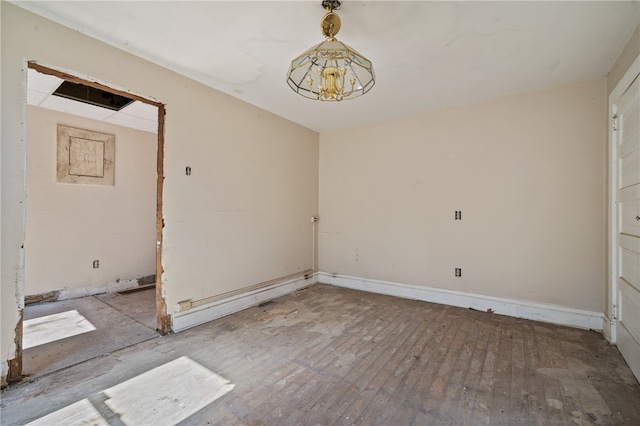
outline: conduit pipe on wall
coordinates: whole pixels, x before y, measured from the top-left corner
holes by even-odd
[[[312,227],[312,272],[314,273],[316,272],[315,259],[315,243],[316,227],[316,223],[320,219],[316,216],[312,216],[314,217],[311,217]]]
[[[194,301],[190,303],[190,308],[193,308],[224,299],[252,291],[288,280],[300,277],[305,277],[306,280],[308,276],[313,275],[313,270],[306,270],[287,275],[282,277],[266,281],[226,293]]]

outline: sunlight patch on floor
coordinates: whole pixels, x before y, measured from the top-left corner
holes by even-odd
[[[88,399],[82,400],[30,423],[26,426],[46,425],[50,426],[65,425],[63,426],[90,425],[102,426],[110,424],[105,419],[117,418],[118,422],[128,426],[152,425],[157,426],[178,424],[232,390],[235,385],[187,357],[183,356],[112,387],[99,393],[107,398],[104,402],[107,406],[100,409],[104,413],[111,411],[110,415],[103,416]]]
[[[106,421],[88,399],[84,399],[62,409],[40,418],[24,426],[55,426],[59,425],[70,426],[84,426],[88,425],[97,426],[106,426],[110,425]]]
[[[64,312],[27,320],[23,322],[23,349],[26,349],[69,337],[96,330],[94,326],[76,310],[72,310]]]
[[[108,398],[105,403],[120,419],[125,425],[173,425],[179,423],[233,389],[234,385],[227,380],[188,358],[184,356],[103,391]]]

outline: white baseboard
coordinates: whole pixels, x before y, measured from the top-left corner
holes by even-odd
[[[485,311],[490,309],[495,313],[514,317],[594,330],[603,331],[604,313],[575,309],[562,306],[488,296],[436,288],[390,282],[319,272],[318,277],[318,282],[336,286],[423,301]]]
[[[176,312],[172,314],[172,331],[177,332],[202,324],[245,309],[315,284],[317,281],[317,274],[310,274],[307,279],[303,276],[296,278],[286,280],[260,288],[219,300],[181,312]]]
[[[0,364],[0,387],[4,388],[4,387],[8,385],[8,362],[6,361],[1,361]]]

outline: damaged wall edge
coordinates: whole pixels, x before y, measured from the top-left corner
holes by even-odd
[[[22,346],[23,330],[24,308],[19,309],[19,320],[15,328],[15,332],[14,343],[16,347],[15,352],[15,358],[8,361],[7,383],[10,384],[20,381],[22,378]]]
[[[48,292],[31,295],[25,295],[25,305],[37,304],[39,303],[54,302],[60,299],[61,290],[52,291]]]
[[[66,288],[41,293],[25,295],[25,306],[35,304],[53,302],[57,301],[109,293],[122,293],[136,291],[152,287],[156,285],[156,275],[148,275],[137,279],[121,280],[120,279],[107,283],[106,286],[88,287],[70,290]]]
[[[163,204],[164,174],[164,153],[165,145],[164,140],[166,108],[164,104],[157,104],[158,111],[157,152],[156,164],[157,168],[156,201],[156,272],[155,276],[156,282],[155,288],[156,296],[156,313],[157,331],[163,335],[171,332],[171,316],[168,314],[163,285],[163,276],[164,270],[162,260],[163,253],[164,229]]]

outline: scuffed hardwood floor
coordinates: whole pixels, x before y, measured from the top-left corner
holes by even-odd
[[[221,321],[220,327],[249,330],[250,339],[242,343],[246,353],[257,353],[257,358],[250,364],[234,355],[218,367],[222,375],[237,383],[250,379],[253,383],[242,392],[227,399],[228,408],[220,411],[230,423],[239,421],[256,424],[482,424],[640,424],[640,387],[616,349],[608,344],[599,333],[445,306],[323,286],[316,286],[261,308],[247,311],[238,316]],[[210,418],[203,412],[196,422]]]
[[[18,424],[37,418],[83,398],[99,400],[100,390],[184,355],[233,383],[234,390],[181,421],[184,425],[227,424],[264,425],[369,424],[392,425],[453,425],[640,424],[640,386],[615,347],[610,346],[599,333],[469,310],[320,285],[316,285],[273,301],[172,336],[161,337],[43,378],[31,384],[26,383],[3,391],[3,424]],[[51,394],[58,398],[47,408],[42,404]],[[102,415],[110,424],[121,424],[103,411]]]

